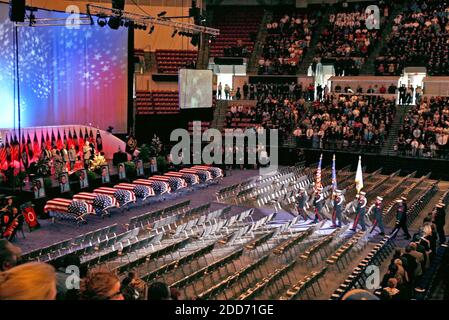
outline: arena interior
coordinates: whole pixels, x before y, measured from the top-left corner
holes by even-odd
[[[13,0],[0,3],[0,300],[445,300],[449,299],[449,284],[446,213],[449,200],[449,2],[440,0],[382,1],[292,0],[177,0],[79,1]]]

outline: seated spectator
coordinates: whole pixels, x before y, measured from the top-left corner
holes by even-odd
[[[8,241],[4,239],[0,239],[0,272],[6,271],[14,267],[17,263],[22,253],[20,248],[14,245]]]
[[[393,278],[390,278],[388,281],[388,286],[385,288],[383,288],[383,297],[384,297],[388,300],[394,300],[398,299],[400,292],[399,288],[398,290],[397,287],[397,283],[398,283],[397,279]]]
[[[124,300],[124,297],[121,291],[121,286],[119,278],[115,275],[110,272],[98,270],[88,274],[86,278],[81,281],[80,292],[80,296],[82,300]]]
[[[166,283],[160,282],[155,282],[150,285],[148,289],[148,300],[170,300],[171,298],[171,293],[169,288]]]
[[[0,272],[0,300],[55,300],[57,291],[56,290],[56,277],[54,268],[48,264],[37,262],[31,262],[14,267],[6,271]]]
[[[139,278],[137,276],[134,272],[129,272],[131,273],[128,273],[127,277],[122,280],[121,287],[122,292],[125,300],[141,300],[145,299],[145,294],[146,294],[145,290],[146,286],[144,282]]]

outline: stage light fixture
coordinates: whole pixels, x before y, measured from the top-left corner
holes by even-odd
[[[101,27],[104,27],[107,23],[106,19],[105,17],[101,17],[99,16],[97,20],[97,24]]]
[[[116,30],[118,30],[120,26],[121,20],[119,17],[110,17],[108,21],[108,25],[111,29]]]
[[[179,31],[175,30],[174,31],[171,36],[173,39],[175,37],[178,32]]]
[[[155,27],[153,24],[150,29],[149,34],[152,34],[154,31]]]
[[[165,11],[160,12],[157,16],[159,17],[162,17],[166,15],[168,13]]]

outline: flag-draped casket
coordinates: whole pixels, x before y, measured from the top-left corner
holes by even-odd
[[[148,178],[148,180],[153,181],[160,181],[168,183],[172,191],[176,191],[183,188],[187,187],[187,185],[186,181],[182,178],[176,177],[165,176],[155,175],[157,176],[152,176]]]
[[[206,170],[210,172],[212,176],[213,179],[223,177],[223,170],[217,167],[209,166],[202,166],[198,165],[190,168],[190,169],[195,170]]]
[[[155,194],[156,195],[160,195],[166,193],[170,193],[171,189],[169,183],[164,181],[155,180],[143,179],[138,179],[133,181],[133,184],[148,186],[152,188]]]
[[[127,190],[133,192],[137,198],[144,200],[155,195],[155,193],[152,187],[144,185],[131,183],[121,183],[119,184],[114,186],[114,188],[118,189]]]
[[[185,180],[185,181],[189,186],[194,185],[199,183],[199,179],[198,175],[191,173],[170,172],[169,172],[165,174],[164,175],[164,176],[181,178]]]
[[[111,196],[115,198],[119,203],[121,207],[136,201],[136,195],[132,191],[121,189],[105,187],[101,187],[101,188],[96,189],[95,188],[94,193],[99,194],[103,194]]]
[[[94,209],[92,205],[87,203],[83,201],[71,200],[72,199],[55,198],[47,202],[44,208],[44,212],[49,214],[51,217],[68,220],[84,220],[84,216],[90,214],[95,214]]]
[[[182,173],[186,173],[195,174],[199,176],[200,180],[201,184],[202,183],[206,182],[212,179],[212,174],[207,170],[199,169],[195,169],[189,168],[191,169],[183,169],[179,171]]]
[[[104,194],[100,194],[83,192],[76,194],[73,198],[74,200],[83,201],[93,206],[94,209],[97,215],[100,215],[110,209],[115,207],[119,207],[119,204],[116,198],[112,196]]]

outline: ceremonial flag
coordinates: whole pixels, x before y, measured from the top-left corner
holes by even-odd
[[[63,140],[63,144],[67,150],[69,147],[67,137],[65,129],[64,128]]]
[[[359,158],[357,170],[355,178],[355,181],[357,193],[360,193],[364,185],[363,184],[363,177],[361,160],[361,156],[359,156]]]
[[[49,150],[51,150],[51,142],[50,137],[48,131],[46,133],[46,148]]]
[[[86,126],[85,128],[84,139],[85,141],[89,141],[89,136]]]
[[[44,151],[46,147],[46,143],[44,137],[43,130],[41,133],[41,143],[40,148],[42,153]]]
[[[56,141],[57,149],[60,150],[61,150],[63,146],[63,143],[61,137],[60,132],[58,129],[57,138],[57,143]]]
[[[103,149],[103,147],[102,138],[99,130],[97,130],[96,137],[96,143],[97,149],[100,153]]]
[[[52,149],[57,147],[55,135],[53,130],[52,128],[51,141],[51,147]]]
[[[332,188],[334,192],[337,190],[337,184],[336,167],[336,157],[334,153],[333,157],[332,170]]]
[[[93,134],[92,129],[90,129],[89,136],[89,142],[93,144],[94,144],[95,140]]]
[[[12,150],[11,153],[12,161],[19,161],[20,158],[19,157],[20,150],[19,149],[19,139],[18,141],[17,136],[15,133],[13,142],[12,146]]]
[[[85,142],[83,136],[83,134],[81,128],[80,128],[79,132],[79,136],[78,141],[80,150],[82,150],[83,147]]]
[[[32,160],[34,156],[33,146],[31,140],[29,133],[27,133],[27,153],[29,157],[30,160]]]
[[[321,177],[321,173],[322,159],[323,155],[321,154],[316,174],[315,188],[315,192],[320,193],[320,190],[318,189],[322,188]]]
[[[75,146],[76,151],[78,152],[79,150],[79,142],[76,131],[74,128],[73,143]]]
[[[33,150],[34,154],[36,157],[37,159],[40,155],[40,148],[39,143],[37,137],[36,131],[34,132],[33,145]]]

